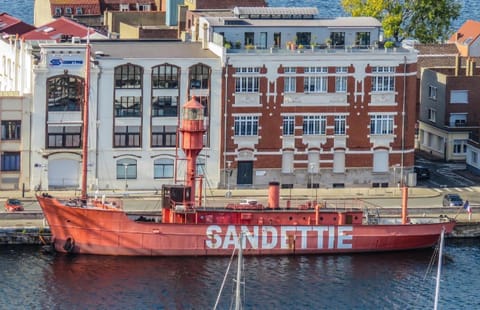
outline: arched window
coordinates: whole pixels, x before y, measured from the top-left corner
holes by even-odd
[[[125,64],[115,68],[115,76],[114,74],[115,82],[115,88],[141,88],[142,84],[143,68],[139,66],[131,64]]]
[[[75,76],[62,75],[50,78],[47,81],[48,112],[57,111],[81,111],[81,104],[84,98],[83,85],[83,79]]]
[[[198,64],[191,67],[190,66],[189,74],[190,88],[195,89],[208,89],[209,85],[210,71],[210,67],[202,64]]]
[[[180,69],[176,66],[167,64],[156,66],[152,68],[152,88],[157,89],[178,89]]]
[[[159,158],[154,161],[154,177],[155,179],[166,178],[173,178],[174,172],[174,163],[173,159],[165,158]]]
[[[137,160],[133,159],[126,158],[117,160],[116,169],[117,180],[118,179],[136,179],[137,177]]]

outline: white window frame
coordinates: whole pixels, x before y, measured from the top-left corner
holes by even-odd
[[[370,126],[370,134],[373,135],[382,135],[393,134],[394,124],[394,115],[390,115],[374,114],[375,115],[371,115]]]
[[[431,108],[429,108],[428,111],[428,120],[434,122],[436,122],[436,110]]]
[[[234,135],[237,136],[257,136],[258,134],[258,122],[259,116],[247,115],[245,116],[235,116],[234,121]]]
[[[340,93],[345,93],[347,90],[347,79],[348,67],[336,67],[336,73],[337,75],[335,79],[335,92]]]
[[[119,10],[121,12],[130,11],[129,6],[129,4],[127,3],[120,3]]]
[[[428,93],[428,97],[429,99],[436,100],[437,98],[437,87],[430,85],[429,86]]]
[[[395,67],[389,66],[373,66],[372,69],[372,92],[391,92],[395,90]]]
[[[258,93],[259,89],[259,77],[258,75],[260,71],[260,67],[237,67],[236,70],[235,84],[236,86],[236,93]]]
[[[73,11],[71,7],[66,7],[65,10],[65,14],[71,15]]]
[[[326,116],[324,115],[307,115],[303,117],[303,134],[306,135],[325,135],[326,131]]]
[[[294,136],[295,124],[295,116],[291,115],[292,116],[283,116],[283,126],[282,128],[283,136]]]
[[[346,133],[346,115],[336,115],[334,119],[334,134],[337,135],[345,135]]]
[[[453,141],[453,145],[452,150],[453,154],[459,155],[466,154],[467,148],[467,140],[459,139],[454,139]]]
[[[296,77],[292,77],[286,76],[284,78],[284,92],[287,93],[295,93],[296,91]]]
[[[304,93],[323,93],[327,92],[328,86],[328,79],[326,74],[328,73],[328,67],[306,67],[304,70],[305,74],[304,79]]]

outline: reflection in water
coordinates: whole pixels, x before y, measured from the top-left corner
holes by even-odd
[[[133,257],[46,255],[41,253],[38,247],[8,247],[0,248],[0,289],[3,295],[0,301],[0,309],[211,309],[215,302],[229,259],[224,257],[185,257],[165,258]],[[349,255],[255,257],[245,256],[245,269],[246,287],[245,296],[247,309],[404,309],[432,308],[435,284],[435,265],[429,275],[425,276],[433,250]],[[465,308],[480,309],[476,291],[480,290],[479,270],[472,268],[480,257],[480,248],[477,242],[448,240],[445,251],[448,256],[443,270],[440,297],[440,308],[447,309]],[[229,309],[234,288],[233,272],[229,276],[224,289],[219,309]],[[466,282],[470,285],[466,290]]]

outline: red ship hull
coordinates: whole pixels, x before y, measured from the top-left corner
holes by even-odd
[[[86,254],[140,256],[187,256],[230,255],[240,239],[240,232],[247,232],[243,246],[245,255],[327,254],[363,252],[396,251],[431,247],[436,244],[442,230],[449,234],[453,229],[456,221],[440,218],[423,223],[407,224],[362,224],[362,211],[350,211],[288,210],[225,210],[195,211],[183,217],[186,221],[177,220],[177,215],[163,213],[162,217],[169,217],[173,222],[164,223],[146,222],[137,222],[131,219],[121,210],[102,207],[76,207],[68,206],[53,198],[42,196],[37,197],[51,230],[56,251]]]

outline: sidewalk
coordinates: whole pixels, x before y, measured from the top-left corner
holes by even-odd
[[[377,188],[353,187],[351,188],[317,188],[319,189],[305,188],[280,189],[280,195],[282,199],[312,199],[341,199],[370,198],[398,198],[402,196],[402,190],[399,188]],[[227,189],[208,189],[203,194],[210,198],[228,198],[238,200],[248,198],[268,198],[268,188],[257,189],[247,188],[241,189],[230,189],[231,195],[227,195]],[[108,197],[122,197],[125,199],[131,199],[153,197],[160,198],[162,192],[149,191],[132,190],[128,191],[99,191],[98,196],[104,194]],[[35,192],[33,191],[9,191],[0,191],[0,200],[11,198],[16,198],[22,200],[35,200]],[[408,189],[409,197],[439,197],[441,193],[432,188],[412,187]],[[58,197],[78,197],[81,191],[75,190],[53,190],[51,191],[42,191],[37,193],[47,192],[53,196]],[[88,192],[89,196],[95,195],[95,192]],[[474,190],[480,193],[480,187]]]

